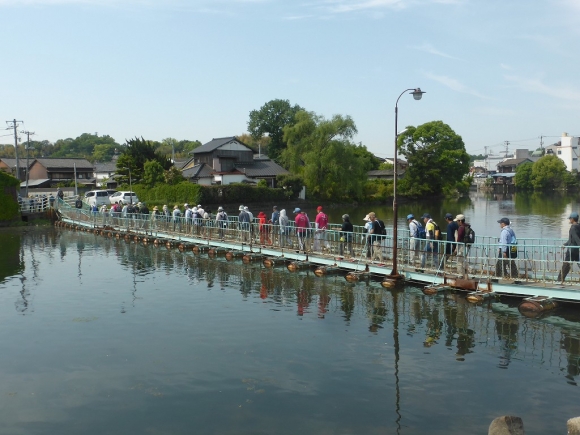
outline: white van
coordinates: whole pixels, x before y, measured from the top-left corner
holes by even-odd
[[[85,193],[84,199],[83,201],[90,206],[97,205],[95,206],[99,207],[104,204],[109,204],[109,192],[106,190],[93,190]]]

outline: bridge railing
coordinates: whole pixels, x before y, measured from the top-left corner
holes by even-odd
[[[241,222],[234,216],[223,222],[213,219],[195,219],[149,214],[132,214],[91,212],[85,209],[76,209],[67,202],[59,201],[58,205],[62,214],[69,219],[96,227],[106,226],[148,234],[158,237],[195,237],[210,240],[220,240],[274,248],[282,250],[295,250],[348,259],[372,262],[387,267],[392,264],[393,246],[392,232],[388,230],[387,235],[370,237],[363,226],[356,226],[352,234],[344,234],[333,225],[329,230],[317,231],[312,226],[301,233],[292,225],[282,227],[278,225]],[[405,271],[425,272],[431,274],[450,274],[475,276],[484,279],[500,278],[528,282],[555,282],[563,265],[567,247],[563,247],[564,239],[518,239],[517,257],[503,261],[499,257],[500,245],[497,238],[489,236],[478,236],[475,243],[471,245],[441,241],[432,241],[410,238],[408,230],[398,229],[398,265]],[[566,277],[566,283],[580,284],[580,275],[574,270]]]

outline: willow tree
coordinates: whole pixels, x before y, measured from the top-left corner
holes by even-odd
[[[364,184],[367,178],[367,173],[371,166],[371,155],[364,146],[357,146],[350,141],[357,132],[356,125],[350,116],[335,115],[328,120],[311,112],[301,111],[296,114],[295,123],[284,128],[284,141],[288,144],[281,156],[281,162],[293,172],[301,175],[309,195],[322,200],[335,200],[356,199],[361,197]]]

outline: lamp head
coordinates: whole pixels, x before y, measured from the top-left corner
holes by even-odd
[[[421,88],[416,88],[411,93],[413,96],[415,100],[420,100],[425,92],[420,89]]]

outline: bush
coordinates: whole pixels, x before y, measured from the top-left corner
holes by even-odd
[[[0,221],[9,221],[18,217],[19,209],[18,203],[16,199],[16,188],[20,185],[20,181],[14,177],[0,170]]]
[[[133,185],[133,191],[137,194],[138,198],[142,201],[158,204],[182,204],[186,202],[194,204],[201,203],[201,192],[202,186],[185,181],[174,185],[160,184],[152,188],[139,184]]]

